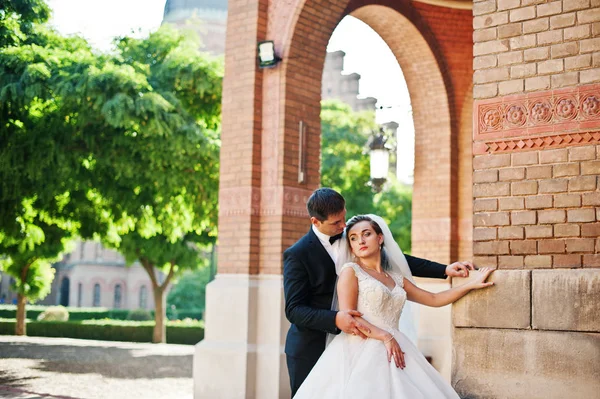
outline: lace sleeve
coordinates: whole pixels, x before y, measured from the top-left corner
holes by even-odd
[[[362,281],[368,277],[368,276],[364,270],[357,264],[352,262],[351,262],[344,264],[340,270],[340,275],[343,270],[349,268],[353,269],[357,278],[359,282]]]
[[[403,288],[404,288],[404,277],[400,274],[395,273],[391,273],[392,280],[393,279],[396,283],[397,285]]]

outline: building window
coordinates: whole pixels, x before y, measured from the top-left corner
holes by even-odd
[[[122,291],[120,283],[115,286],[114,293],[114,308],[116,309],[120,309],[122,305]]]
[[[93,306],[95,307],[99,307],[100,305],[100,286],[97,282],[94,286],[93,293]]]
[[[63,306],[69,306],[70,302],[70,281],[68,277],[63,277],[57,299],[57,303]]]
[[[82,283],[78,283],[77,300],[77,306],[80,307],[82,306]]]
[[[147,307],[147,288],[146,286],[142,286],[140,287],[139,298],[139,308],[144,309],[148,308]]]

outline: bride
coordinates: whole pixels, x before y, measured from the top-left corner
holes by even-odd
[[[454,302],[472,290],[492,286],[493,282],[484,282],[493,270],[483,268],[475,279],[457,287],[438,293],[431,293],[418,288],[414,283],[407,263],[384,220],[375,215],[360,215],[348,220],[345,232],[345,237],[350,248],[338,263],[337,304],[334,298],[334,307],[343,310],[357,310],[363,314],[358,319],[365,328],[362,332],[367,338],[341,333],[333,339],[295,395],[294,399],[337,398],[399,398],[403,399],[460,398],[453,389],[429,363],[405,335],[398,330],[398,322],[406,299],[428,306],[439,307]]]

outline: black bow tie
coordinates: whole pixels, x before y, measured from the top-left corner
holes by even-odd
[[[329,240],[330,244],[332,244],[339,239],[342,238],[343,234],[344,233],[341,233],[330,237]]]

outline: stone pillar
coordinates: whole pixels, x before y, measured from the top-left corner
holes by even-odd
[[[597,0],[585,1],[558,0],[552,2],[493,0],[474,2],[474,123],[473,166],[474,224],[473,235],[475,260],[479,265],[497,268],[492,278],[498,284],[491,289],[471,294],[454,306],[454,338],[455,344],[453,381],[460,395],[471,397],[517,398],[593,398],[600,390],[600,241],[600,185],[600,41],[600,4]]]
[[[215,280],[207,287],[206,316],[206,334],[204,340],[196,346],[194,361],[194,398],[250,398],[285,397],[290,392],[282,346],[287,329],[286,320],[282,318],[284,301],[280,268],[268,268],[269,262],[280,261],[282,232],[279,224],[271,226],[261,219],[270,217],[267,209],[282,202],[273,200],[283,191],[275,185],[264,188],[265,182],[271,182],[264,173],[273,173],[272,165],[264,160],[278,150],[272,143],[265,143],[263,109],[263,72],[257,68],[256,47],[258,42],[266,38],[267,0],[252,0],[248,1],[230,1],[229,6],[223,96],[220,189],[218,273]],[[268,244],[263,243],[270,231],[278,255],[276,260],[269,258]],[[275,176],[279,166],[275,157]]]

